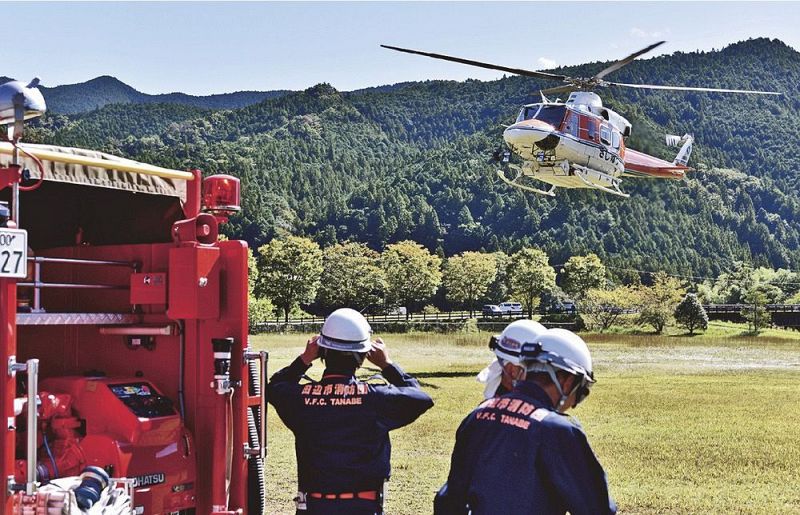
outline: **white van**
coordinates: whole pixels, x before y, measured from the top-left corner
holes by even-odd
[[[504,302],[498,305],[503,314],[514,315],[521,315],[523,311],[521,303],[515,302]]]

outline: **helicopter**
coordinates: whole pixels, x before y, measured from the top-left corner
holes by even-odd
[[[622,83],[605,80],[605,76],[623,67],[642,55],[665,43],[660,41],[617,61],[591,77],[586,78],[515,68],[439,54],[386,45],[380,46],[389,49],[533,78],[562,81],[562,85],[540,91],[541,101],[523,106],[513,124],[504,128],[503,137],[507,149],[501,147],[493,152],[492,160],[501,163],[497,176],[509,185],[541,195],[555,196],[555,188],[590,188],[626,198],[630,195],[620,189],[622,178],[683,179],[691,169],[688,165],[694,139],[690,133],[683,136],[666,135],[666,144],[681,147],[672,163],[625,146],[625,141],[631,135],[632,124],[621,115],[603,105],[600,96],[590,90],[597,88],[620,87],[646,89],[772,95],[782,95],[778,92],[751,90]],[[546,190],[529,185],[528,177],[551,184]],[[550,100],[547,96],[571,91],[566,101]],[[521,160],[522,164],[512,163],[512,156]]]

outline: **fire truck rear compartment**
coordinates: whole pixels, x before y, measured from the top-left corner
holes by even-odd
[[[258,397],[247,391],[250,380],[244,358],[247,322],[247,248],[242,242],[230,241],[211,244],[173,243],[171,236],[173,224],[184,217],[179,198],[45,181],[40,190],[22,195],[20,219],[37,262],[17,292],[16,362],[39,358],[40,392],[70,398],[70,411],[60,417],[40,418],[38,435],[40,468],[52,474],[59,463],[76,467],[75,461],[105,468],[111,476],[135,479],[135,513],[229,513],[241,508],[255,514],[246,489],[252,474],[247,451],[258,447],[248,432],[248,410],[258,407]],[[222,395],[213,387],[215,370],[212,340],[231,339],[230,393]],[[24,413],[15,422],[17,441],[26,441]],[[25,396],[25,375],[18,374],[16,397]],[[16,459],[25,460],[24,445],[17,445]],[[152,403],[150,411],[140,405]]]

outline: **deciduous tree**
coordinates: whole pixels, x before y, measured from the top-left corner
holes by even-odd
[[[508,266],[510,262],[510,256],[501,251],[491,253],[495,262],[496,272],[495,277],[491,282],[484,296],[483,300],[487,303],[495,303],[507,300],[509,290],[508,281]]]
[[[539,304],[541,295],[555,287],[555,270],[548,263],[548,257],[542,250],[531,248],[525,248],[514,254],[511,258],[509,274],[510,289],[514,298],[520,300],[527,311],[528,317],[532,317],[532,312]]]
[[[594,288],[588,290],[578,304],[581,315],[589,328],[598,328],[601,332],[608,329],[617,322],[622,315],[630,312],[636,306],[637,295],[634,289],[628,286],[619,286],[610,290]]]
[[[640,309],[639,322],[653,327],[656,333],[660,334],[673,317],[675,308],[684,296],[685,292],[679,280],[669,276],[662,272],[655,274],[652,286],[640,286],[637,290]]]
[[[441,258],[431,253],[418,243],[409,240],[388,245],[382,254],[380,262],[385,274],[387,282],[387,302],[392,305],[406,307],[409,314],[413,305],[425,301],[435,294],[442,281]]]
[[[268,298],[260,298],[255,295],[256,284],[258,283],[259,275],[257,260],[252,249],[248,248],[248,319],[250,331],[256,331],[259,325],[274,315],[274,307]]]
[[[322,263],[322,252],[319,246],[308,238],[292,236],[274,240],[258,249],[261,259],[258,291],[268,298],[282,311],[287,322],[291,309],[301,303],[308,303],[314,300],[323,270]]]
[[[591,289],[599,289],[605,287],[606,273],[606,268],[597,255],[593,254],[585,256],[571,256],[564,266],[564,274],[562,288],[564,291],[572,296],[574,300],[579,300]]]
[[[474,312],[475,303],[485,294],[489,286],[494,280],[497,273],[495,260],[492,254],[473,252],[465,252],[447,260],[443,277],[443,282],[448,300],[466,305],[470,312],[471,317]]]
[[[713,283],[711,298],[718,302],[730,304],[739,304],[744,303],[744,299],[748,291],[756,285],[753,267],[749,263],[743,262],[737,262],[733,264],[732,269],[719,275]]]
[[[348,242],[327,247],[323,252],[323,271],[317,300],[328,309],[335,309],[343,307],[349,307],[360,311],[368,307],[382,302],[386,288],[386,279],[384,271],[380,266],[380,255],[362,243]]]

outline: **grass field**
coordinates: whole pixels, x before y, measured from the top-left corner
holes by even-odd
[[[584,334],[592,350],[598,382],[587,402],[572,413],[583,423],[596,453],[608,472],[611,490],[623,514],[680,513],[800,513],[800,334],[774,330],[755,338],[741,336],[742,326],[714,323],[707,335],[694,337],[617,334]],[[393,475],[389,487],[387,513],[391,515],[431,514],[433,494],[446,479],[455,430],[462,419],[480,401],[482,388],[473,377],[492,358],[486,345],[488,334],[421,334],[383,335],[391,351],[391,357],[421,381],[437,404],[414,424],[392,433],[393,453]],[[268,514],[294,514],[292,499],[296,490],[295,458],[292,435],[271,410],[268,465]],[[253,336],[256,347],[269,349],[271,373],[290,362],[302,350],[307,334]],[[317,378],[323,368],[316,363],[310,376]],[[377,372],[365,370],[366,377]]]

